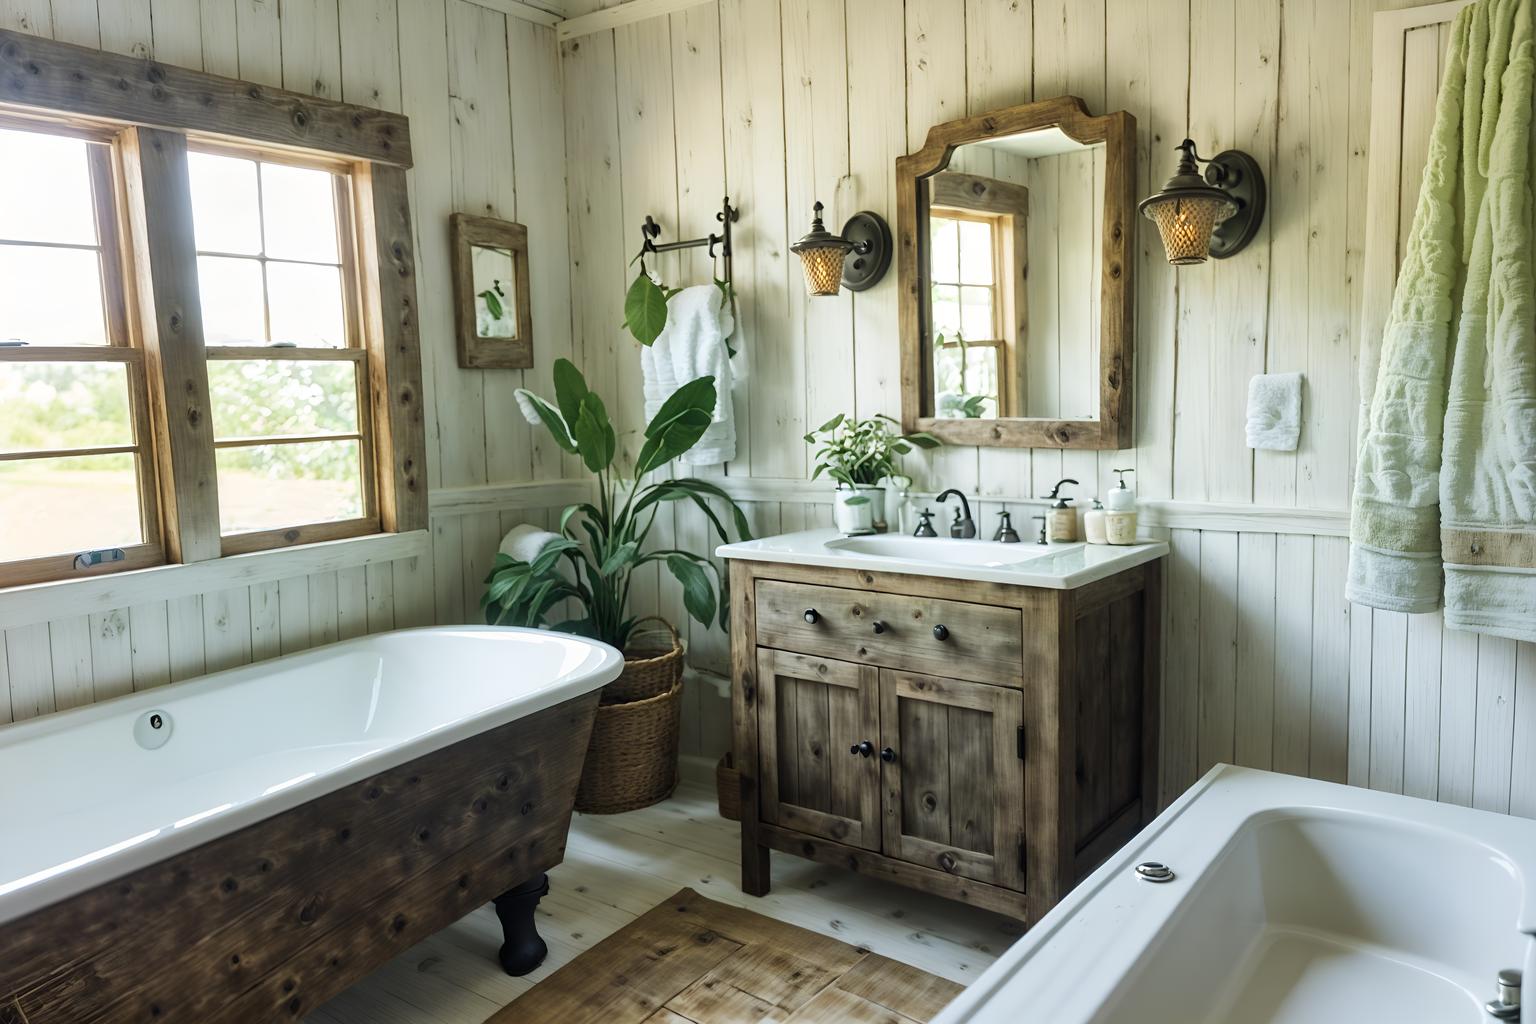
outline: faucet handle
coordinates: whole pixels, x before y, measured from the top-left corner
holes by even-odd
[[[931,522],[932,517],[934,514],[930,509],[925,509],[919,513],[920,521],[912,536],[917,537],[937,537],[936,532]]]
[[[1046,517],[1042,515],[1030,517],[1032,520],[1041,523],[1037,543],[1045,546],[1048,542],[1046,532]]]
[[[1013,526],[1011,520],[1011,513],[1006,510],[999,513],[999,526],[992,540],[1003,543],[1020,543],[1020,536]]]

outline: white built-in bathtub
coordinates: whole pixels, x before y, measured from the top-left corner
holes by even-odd
[[[390,768],[593,691],[616,678],[623,666],[619,654],[605,645],[557,633],[501,627],[442,627],[399,631],[359,638],[0,728],[0,925]],[[150,750],[137,737],[164,742]],[[152,715],[160,715],[160,729],[149,727]]]
[[[1529,984],[1536,979],[1536,821],[1265,772],[1218,766],[1062,901],[936,1019],[934,1024],[1353,1024],[1482,1024],[1500,969],[1524,967]],[[1137,877],[1134,868],[1144,862],[1163,862],[1176,873],[1172,881],[1154,885]]]

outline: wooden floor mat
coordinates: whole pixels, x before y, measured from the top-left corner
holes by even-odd
[[[957,984],[814,932],[703,898],[686,888],[589,950],[491,1017],[485,1024],[729,1024],[832,1022],[855,1024],[923,1024],[962,990]]]

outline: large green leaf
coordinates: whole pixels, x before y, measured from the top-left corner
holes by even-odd
[[[574,424],[579,412],[581,400],[590,393],[584,377],[571,361],[561,358],[556,360],[553,366],[553,379],[557,404],[561,414],[567,424]]]
[[[695,408],[688,408],[681,411],[662,426],[655,435],[647,438],[637,456],[635,471],[637,478],[647,473],[668,463],[693,447],[713,422],[711,412]]]
[[[573,432],[580,455],[586,468],[593,473],[602,472],[609,467],[616,451],[616,437],[601,399],[594,393],[589,391],[581,400],[578,413],[573,424]]]
[[[600,571],[603,576],[609,577],[631,564],[635,560],[639,545],[633,540],[620,545],[608,554],[601,564]]]
[[[684,607],[692,618],[706,625],[713,621],[716,607],[714,590],[709,576],[701,566],[687,556],[676,554],[667,557],[667,566],[683,588]]]
[[[660,481],[650,487],[636,503],[635,514],[657,502],[688,499],[694,502],[714,526],[722,541],[729,542],[730,538],[724,526],[707,500],[711,497],[721,500],[730,511],[740,540],[752,540],[752,532],[743,511],[723,489],[702,479],[694,478],[677,478]]]
[[[645,437],[652,437],[685,410],[702,410],[713,416],[717,395],[714,376],[701,376],[690,381],[675,390],[664,402],[645,429]]]
[[[534,409],[540,420],[544,424],[561,448],[570,453],[574,453],[578,450],[567,426],[568,420],[545,400],[525,389],[516,389],[515,396],[521,404],[525,403]]]
[[[625,326],[641,345],[650,346],[664,329],[667,319],[667,296],[659,286],[642,270],[630,287],[626,295],[624,311]]]

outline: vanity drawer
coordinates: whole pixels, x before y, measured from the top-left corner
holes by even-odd
[[[756,642],[762,646],[867,664],[1018,687],[1022,685],[1022,614],[1016,609],[773,580],[756,582]]]

